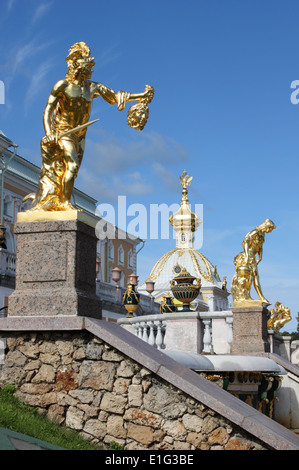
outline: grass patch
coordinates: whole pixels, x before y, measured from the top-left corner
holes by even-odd
[[[0,390],[0,427],[4,428],[36,438],[67,450],[100,450],[103,448],[98,444],[93,444],[81,437],[76,431],[69,429],[64,426],[50,421],[44,414],[40,414],[37,408],[29,407],[18,400],[14,395],[15,390],[14,386],[7,385]]]

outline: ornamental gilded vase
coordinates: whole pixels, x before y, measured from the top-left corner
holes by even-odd
[[[182,302],[183,306],[182,311],[190,311],[190,303],[199,295],[201,284],[201,280],[193,276],[183,268],[180,274],[173,279],[170,283],[172,292],[176,300]],[[196,284],[193,284],[196,279]]]

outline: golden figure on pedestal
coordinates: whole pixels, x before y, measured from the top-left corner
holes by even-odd
[[[116,104],[119,110],[123,110],[128,101],[140,101],[140,106],[128,112],[131,117],[128,121],[129,125],[137,129],[143,129],[148,117],[148,103],[152,100],[154,93],[153,87],[147,85],[144,92],[135,94],[123,91],[116,92],[102,84],[90,80],[95,63],[94,58],[90,56],[90,48],[83,42],[78,42],[72,46],[66,59],[68,70],[66,77],[55,84],[48,99],[43,116],[43,122],[46,136],[41,139],[42,165],[37,192],[27,195],[23,201],[32,199],[32,206],[30,210],[57,211],[75,209],[70,202],[75,179],[82,161],[84,151],[86,132],[89,125],[96,121],[89,121],[93,99],[100,96],[111,105]]]
[[[271,309],[271,312],[270,317],[267,324],[268,330],[275,330],[277,334],[279,331],[285,324],[286,323],[292,319],[291,316],[289,307],[283,306],[280,302],[276,302],[275,307],[275,309]]]
[[[233,297],[234,307],[238,302],[238,305],[270,305],[270,303],[263,295],[260,282],[258,270],[258,265],[262,259],[263,249],[263,244],[265,240],[265,233],[269,233],[276,228],[274,223],[270,219],[266,219],[262,224],[251,231],[246,235],[242,244],[244,251],[240,253],[235,257],[234,261],[236,272],[232,280],[231,291]],[[260,301],[255,301],[251,298],[250,293],[252,282],[259,297]]]

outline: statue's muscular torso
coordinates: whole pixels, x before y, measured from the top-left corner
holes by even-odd
[[[66,79],[58,81],[53,88],[44,112],[44,123],[45,131],[47,135],[56,133],[57,130],[60,133],[67,130],[72,129],[89,121],[93,99],[101,95],[108,103],[112,104],[116,103],[116,95],[114,91],[106,87],[100,83],[85,80],[82,86],[68,81]]]

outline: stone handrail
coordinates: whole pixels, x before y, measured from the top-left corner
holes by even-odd
[[[201,312],[179,312],[174,313],[140,316],[117,320],[120,325],[148,343],[158,349],[186,349],[190,352],[205,353],[210,354],[214,352],[219,353],[229,353],[231,343],[233,338],[232,333],[233,316],[231,311]]]
[[[164,342],[166,325],[165,316],[162,314],[158,314],[156,315],[146,315],[137,317],[125,318],[118,320],[118,323],[126,329],[130,331],[150,345],[155,347],[158,349],[165,349],[165,344]]]

